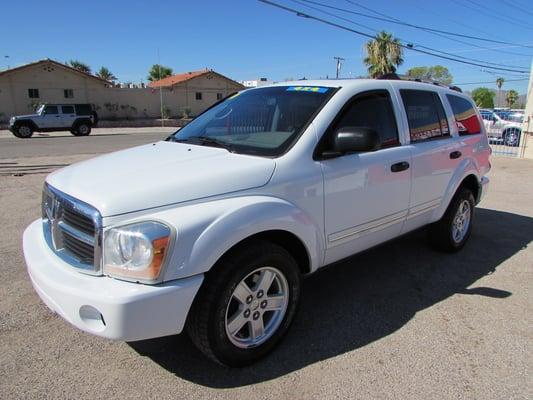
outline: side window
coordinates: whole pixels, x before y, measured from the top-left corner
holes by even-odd
[[[458,96],[448,94],[446,96],[454,113],[454,117],[458,127],[459,134],[461,135],[476,134],[481,132],[480,123],[475,111],[472,103],[466,99]]]
[[[74,106],[62,106],[62,113],[65,114],[74,114]]]
[[[447,119],[440,99],[436,92],[417,90],[400,90],[402,99],[407,115],[409,127],[411,142],[415,142],[434,138],[438,138],[450,135]]]
[[[56,106],[47,105],[45,108],[45,113],[48,114],[58,114],[58,107]]]
[[[28,89],[28,97],[31,98],[39,98],[39,89]]]
[[[380,135],[381,148],[399,145],[399,140],[397,127],[393,107],[390,98],[390,94],[386,91],[378,91],[360,95],[342,112],[341,118],[335,124],[333,128],[334,132],[343,127],[364,127],[373,129]]]

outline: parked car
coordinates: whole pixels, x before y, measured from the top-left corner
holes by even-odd
[[[91,128],[97,124],[98,120],[98,116],[90,104],[48,104],[39,106],[35,114],[16,116],[11,117],[9,124],[9,129],[16,137],[23,138],[30,138],[34,132],[65,131],[69,131],[76,136],[85,136],[90,134]]]
[[[47,176],[43,191],[42,216],[26,229],[23,240],[24,255],[33,287],[48,306],[77,328],[106,338],[133,341],[186,332],[206,356],[227,366],[248,365],[271,351],[287,332],[299,305],[302,278],[325,266],[424,226],[428,227],[429,241],[438,249],[448,252],[460,251],[470,237],[476,205],[487,191],[490,148],[482,120],[471,100],[460,92],[431,84],[394,80],[321,80],[279,84],[246,90],[219,102],[164,141],[109,154],[63,168]]]
[[[515,147],[519,145],[522,127],[522,121],[517,119],[520,117],[514,116],[512,117],[505,114],[507,118],[503,118],[498,113],[491,110],[482,109],[480,112],[489,138],[495,139],[502,142],[506,145]]]

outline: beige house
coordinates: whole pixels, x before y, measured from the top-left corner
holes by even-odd
[[[31,113],[37,104],[48,103],[89,103],[94,104],[101,119],[114,119],[159,118],[161,114],[161,103],[160,98],[162,93],[164,113],[172,117],[180,117],[184,114],[196,115],[215,102],[233,92],[243,89],[242,85],[212,70],[204,70],[179,74],[151,83],[149,87],[141,88],[127,88],[115,87],[112,83],[52,60],[46,59],[0,72],[0,122],[6,120],[11,116]]]

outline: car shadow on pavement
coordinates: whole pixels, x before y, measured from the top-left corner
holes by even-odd
[[[129,343],[132,348],[180,378],[209,387],[228,388],[243,386],[276,378],[314,363],[352,351],[392,334],[404,326],[416,313],[457,294],[488,296],[502,301],[512,293],[495,288],[470,286],[484,276],[493,273],[502,263],[527,246],[533,239],[533,218],[510,213],[486,209],[477,209],[476,222],[470,241],[461,252],[452,255],[435,252],[428,246],[424,229],[420,230],[351,258],[305,279],[299,312],[286,338],[271,354],[251,367],[239,369],[225,368],[207,360],[194,346],[186,334]]]

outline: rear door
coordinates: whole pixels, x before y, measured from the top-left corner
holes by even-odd
[[[401,145],[395,109],[388,89],[368,91],[358,94],[348,101],[321,140],[322,148],[327,151],[330,139],[337,130],[343,127],[364,127],[374,129],[380,136],[381,148],[376,151],[353,153],[321,161],[324,178],[325,198],[325,234],[327,242],[326,263],[332,262],[394,237],[400,233],[408,208],[410,188],[410,150]]]
[[[409,210],[404,227],[404,232],[417,228],[430,222],[434,210],[440,205],[453,173],[462,156],[457,141],[452,137],[449,122],[444,109],[441,97],[437,91],[406,88],[398,90],[407,118],[410,142],[408,146],[412,155],[412,180]]]
[[[62,126],[66,128],[72,127],[73,124],[76,118],[76,114],[75,112],[74,105],[63,105],[62,107],[61,105]]]
[[[46,105],[42,116],[39,122],[39,127],[47,129],[59,128],[63,128],[62,121],[62,117],[59,108],[59,106],[55,105]]]

